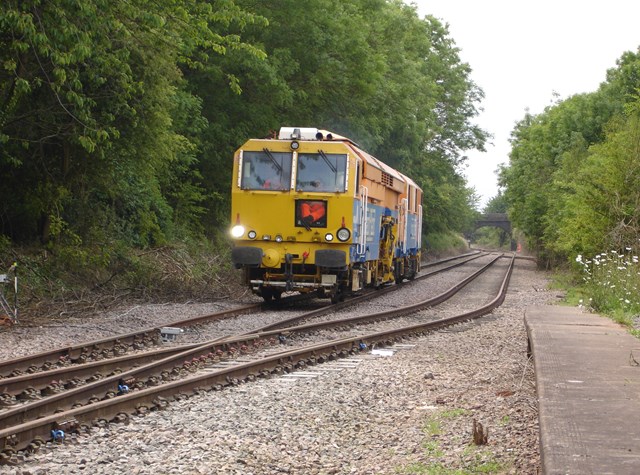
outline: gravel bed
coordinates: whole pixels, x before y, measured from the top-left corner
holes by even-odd
[[[0,348],[0,361],[51,349],[74,345],[78,343],[132,332],[142,329],[166,325],[180,320],[218,312],[243,305],[263,301],[260,297],[247,294],[242,300],[199,303],[139,305],[94,315],[68,318],[58,317],[45,320],[25,317],[20,324],[1,332],[3,344]],[[424,300],[444,292],[460,279],[476,271],[482,262],[487,263],[491,259],[484,257],[450,271],[402,286],[401,291],[392,292],[382,297],[335,313],[325,319],[369,314],[386,307],[395,308],[408,302]],[[248,314],[229,319],[191,326],[175,340],[175,344],[188,344],[211,340],[221,337],[250,331],[256,328],[298,315],[304,312],[328,303],[328,299],[314,299],[310,302],[298,304],[298,310],[284,310],[262,311],[258,314]],[[305,307],[301,312],[300,307]]]
[[[492,301],[497,295],[509,263],[505,260],[497,263],[466,286],[450,299],[438,305],[402,317],[359,324],[347,329],[329,329],[317,330],[305,335],[292,337],[290,343],[301,342],[307,344],[322,341],[385,331],[437,320],[454,316],[461,313],[474,310]],[[370,302],[365,302],[355,308],[349,316],[372,313],[387,309],[391,309],[430,298],[450,288],[453,283],[471,273],[467,269],[467,273],[459,274],[454,278],[450,276],[437,282],[423,282],[410,289],[404,289],[388,294],[388,301],[382,303]],[[436,293],[433,288],[439,288]]]
[[[91,434],[75,436],[24,458],[21,465],[0,467],[0,473],[28,475],[55,473],[82,474],[280,474],[378,474],[463,473],[538,474],[540,467],[538,444],[537,407],[532,362],[527,359],[523,311],[527,305],[550,303],[556,295],[546,290],[546,277],[530,261],[518,261],[506,302],[487,318],[401,344],[390,356],[363,353],[335,363],[308,368],[305,372],[245,384],[171,403],[168,409],[133,418],[129,424],[114,424],[92,429]],[[207,305],[156,306],[138,307],[92,324],[95,331],[124,333],[120,330],[134,319],[133,329],[163,321],[162,311],[196,315],[220,310],[219,303]],[[35,327],[22,329],[22,338],[11,339],[10,355],[27,354],[35,347],[61,346],[63,340],[75,341],[97,337],[95,332],[72,327],[68,336],[61,321],[55,326],[61,335]],[[474,419],[488,429],[487,445],[471,444]],[[444,279],[430,278],[425,283],[438,287]],[[2,334],[2,338],[16,332],[16,328]]]

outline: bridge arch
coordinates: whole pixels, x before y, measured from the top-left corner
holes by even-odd
[[[486,226],[497,227],[502,229],[510,235],[512,230],[511,224],[508,218],[506,213],[486,213],[479,218],[475,223],[475,229]]]
[[[512,235],[512,227],[506,213],[486,213],[476,220],[474,230],[483,227],[495,227],[503,230],[509,238],[511,242],[511,250],[516,251],[517,244]]]

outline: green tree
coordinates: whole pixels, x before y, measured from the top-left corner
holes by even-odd
[[[640,62],[636,53],[624,53],[618,62],[617,67],[607,72],[608,81],[595,92],[573,96],[550,107],[537,116],[528,115],[517,125],[512,134],[512,148],[509,165],[500,171],[500,184],[506,188],[505,197],[509,205],[510,220],[528,237],[529,246],[550,262],[560,262],[579,253],[594,252],[596,248],[628,242],[628,235],[622,229],[633,221],[629,213],[631,204],[617,194],[631,192],[627,187],[630,178],[624,175],[626,170],[635,170],[632,148],[622,144],[632,133],[626,128],[633,127],[633,114],[623,115],[623,109],[638,99],[631,94],[639,85]],[[627,163],[618,155],[623,149]]]
[[[508,203],[504,194],[502,190],[499,190],[497,195],[491,198],[487,203],[483,209],[483,213],[507,213],[508,207]]]
[[[195,134],[203,127],[198,100],[185,93],[179,66],[197,67],[210,58],[235,48],[259,54],[233,34],[219,34],[231,22],[246,23],[256,19],[228,1],[157,2],[88,0],[51,2],[10,0],[3,3],[0,12],[0,143],[0,175],[4,183],[0,195],[1,231],[17,240],[30,240],[38,234],[44,241],[65,235],[77,242],[83,236],[103,235],[104,228],[130,239],[133,244],[146,245],[161,242],[171,233],[175,220],[170,200],[178,202],[191,213],[197,213],[202,196],[195,167]],[[180,117],[180,111],[187,107],[193,115]]]
[[[561,222],[560,230],[559,247],[570,255],[582,254],[591,255],[610,250],[637,249],[640,232],[640,100],[630,106],[629,116],[611,122],[605,142],[592,146],[573,183],[573,193],[568,196],[565,208],[570,211]]]
[[[414,8],[399,1],[369,0],[342,2],[337,0],[285,1],[266,1],[259,2],[239,1],[242,7],[268,19],[268,28],[249,25],[241,31],[245,40],[262,46],[267,56],[262,62],[240,50],[213,59],[200,71],[187,73],[192,92],[203,99],[203,110],[210,126],[203,136],[203,150],[200,162],[204,181],[210,190],[227,190],[230,179],[231,154],[248,137],[264,136],[284,125],[318,126],[351,137],[372,154],[415,178],[425,190],[425,229],[459,229],[473,209],[473,193],[467,189],[459,169],[467,149],[483,147],[487,134],[471,123],[483,92],[469,79],[470,67],[459,60],[458,51],[445,26],[431,16],[420,20]],[[228,221],[228,205],[222,200],[210,200],[208,221],[217,226]],[[231,71],[237,79],[241,94],[219,90],[226,77],[221,71]]]
[[[0,172],[6,185],[0,191],[1,232],[23,242],[34,239],[107,242],[116,236],[137,247],[159,244],[184,232],[200,232],[203,226],[211,233],[227,220],[232,151],[249,137],[265,135],[283,125],[314,125],[350,136],[382,160],[416,178],[425,191],[425,229],[459,229],[470,219],[475,199],[459,172],[467,149],[483,147],[487,134],[472,123],[483,92],[470,80],[470,67],[459,60],[458,51],[445,26],[433,17],[419,18],[414,7],[397,0],[309,1],[193,0],[185,3],[162,0],[155,2],[90,0],[49,2],[8,0],[0,9],[0,143]]]

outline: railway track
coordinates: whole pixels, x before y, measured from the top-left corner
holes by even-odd
[[[20,402],[24,403],[70,390],[77,389],[75,393],[86,392],[98,386],[104,387],[98,392],[108,394],[114,392],[114,388],[124,385],[132,386],[124,383],[134,377],[138,380],[142,378],[153,383],[159,379],[166,380],[173,374],[180,373],[179,367],[191,367],[203,358],[215,359],[232,358],[239,353],[246,353],[249,348],[254,350],[266,344],[277,344],[275,338],[281,336],[281,328],[298,324],[303,321],[313,320],[330,312],[337,312],[357,303],[397,290],[398,286],[391,286],[379,292],[369,293],[355,298],[346,303],[321,308],[256,328],[248,333],[260,335],[259,339],[254,336],[248,339],[242,336],[215,339],[203,343],[173,347],[70,366],[8,378],[0,379],[0,388],[1,400],[6,407]],[[331,321],[309,324],[287,329],[287,333],[312,331],[330,327],[338,324]],[[455,286],[446,293],[418,304],[418,306],[435,305],[452,295],[471,279],[465,279],[461,284]],[[421,280],[462,265],[483,256],[479,255],[431,271],[422,276]],[[373,317],[366,315],[362,317],[346,318],[341,321],[350,325],[370,321]],[[92,394],[82,402],[95,399],[96,395]],[[386,314],[380,313],[380,318],[384,318]],[[135,371],[126,371],[135,367]],[[88,384],[91,386],[78,389]],[[13,408],[12,413],[18,412]]]
[[[97,420],[127,420],[128,414],[163,407],[175,394],[189,393],[210,388],[220,388],[229,384],[282,372],[360,351],[374,343],[384,345],[407,335],[428,331],[481,315],[501,303],[500,294],[489,305],[453,318],[375,333],[341,338],[292,350],[280,351],[254,358],[250,361],[236,361],[223,368],[215,367],[223,360],[231,360],[238,355],[245,355],[260,348],[276,346],[281,334],[301,334],[336,325],[352,325],[366,321],[387,319],[410,313],[435,304],[454,294],[489,267],[488,265],[438,297],[402,308],[359,317],[344,318],[337,321],[309,323],[290,327],[296,321],[312,318],[313,313],[322,313],[322,309],[295,317],[285,322],[256,329],[250,334],[222,339],[186,349],[182,346],[183,351],[144,366],[89,384],[5,412],[0,427],[7,427],[0,432],[0,447],[3,451],[3,461],[9,460],[13,451],[25,448],[35,450],[45,439],[81,429]],[[115,390],[115,381],[126,387],[127,377],[132,381],[146,381],[143,385],[131,387],[138,390],[130,392]],[[503,299],[513,263],[513,257],[501,289]],[[448,267],[425,274],[424,278],[452,267]],[[170,381],[178,376],[183,379]],[[43,418],[42,414],[53,414]]]
[[[4,361],[0,361],[0,394],[8,392],[2,388],[10,383],[7,379],[19,377],[28,380],[30,375],[35,387],[39,378],[35,375],[40,372],[59,371],[59,374],[64,374],[64,368],[98,361],[105,368],[109,359],[117,362],[115,368],[119,367],[119,363],[116,359],[130,353],[145,351],[158,347],[161,342],[161,330],[165,327],[172,327],[184,329],[226,320],[268,309],[281,310],[295,305],[309,296],[295,295],[267,305],[260,303],[241,306],[232,309],[187,319],[178,320],[154,327],[103,339],[89,341],[70,346],[50,350],[36,354]],[[453,257],[426,264],[422,267],[428,270],[416,278],[418,281],[455,268],[488,254],[479,252],[474,252]],[[349,307],[369,298],[397,290],[397,286],[390,286],[379,290],[366,292],[341,303],[333,305],[326,305],[319,309],[307,313],[303,318],[310,318],[320,316],[337,309]],[[171,354],[175,349],[165,349],[151,353],[151,359],[155,354],[157,359],[162,357],[164,351]],[[50,380],[59,380],[57,376]],[[0,396],[0,406],[2,403],[2,396]]]
[[[129,369],[136,367],[144,367],[160,360],[177,361],[181,364],[202,357],[204,353],[198,349],[204,345],[208,348],[208,354],[212,352],[219,356],[232,357],[235,352],[232,348],[241,348],[249,343],[241,338],[229,339],[232,335],[227,338],[219,338],[199,343],[157,349],[118,356],[117,353],[110,358],[106,354],[99,358],[88,358],[88,362],[81,358],[71,361],[65,360],[65,364],[57,365],[48,359],[37,371],[34,365],[48,355],[56,356],[64,352],[64,348],[37,355],[30,361],[26,358],[20,358],[19,364],[30,364],[33,370],[26,373],[0,379],[0,407],[13,405],[19,401],[27,401],[41,398],[121,374]],[[335,313],[364,301],[398,290],[399,286],[391,286],[380,290],[355,297],[344,303],[323,307],[256,328],[247,333],[262,333],[266,339],[274,337],[274,332],[264,333],[314,319],[330,313]],[[482,257],[487,254],[474,254],[463,258],[445,260],[434,263],[429,267],[438,267],[421,275],[417,280],[423,280],[463,265]],[[430,300],[430,305],[436,305],[457,291],[455,286],[450,292]],[[331,322],[302,326],[300,331],[317,329],[332,326]],[[203,317],[187,320],[202,322]],[[83,345],[85,348],[94,345],[94,341]],[[120,337],[114,337],[111,342],[121,341]],[[220,312],[222,318],[230,312]],[[359,321],[367,321],[367,316]],[[212,315],[204,317],[210,319]],[[359,319],[352,319],[354,323]],[[452,260],[458,261],[452,264]],[[157,376],[162,374],[163,369]]]

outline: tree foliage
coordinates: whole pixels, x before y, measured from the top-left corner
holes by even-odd
[[[234,22],[248,22],[258,17],[241,12],[232,2],[120,1],[93,0],[48,2],[38,0],[4,1],[0,15],[0,141],[2,145],[0,169],[3,185],[0,194],[1,230],[15,239],[30,240],[38,234],[43,241],[63,235],[90,238],[92,233],[115,232],[137,245],[161,244],[170,234],[174,220],[186,218],[173,216],[176,206],[197,217],[204,190],[197,188],[198,177],[193,166],[197,143],[193,139],[204,126],[199,100],[186,92],[179,66],[194,67],[233,48],[259,54],[232,34],[221,35],[216,29]]]
[[[536,249],[551,262],[560,262],[579,254],[594,255],[609,248],[620,250],[629,247],[637,248],[640,229],[640,197],[638,193],[640,158],[638,151],[640,132],[638,121],[640,106],[638,91],[640,87],[640,53],[625,52],[607,75],[607,80],[596,92],[573,96],[550,107],[537,116],[528,115],[517,125],[512,134],[512,147],[509,166],[501,169],[501,184],[506,187],[505,197],[509,205],[510,219],[528,237],[530,246]]]
[[[232,151],[250,137],[264,136],[283,125],[317,126],[350,136],[375,155],[415,178],[425,191],[425,229],[432,231],[460,230],[472,219],[475,196],[459,173],[466,149],[483,148],[487,134],[472,123],[483,93],[470,79],[470,67],[462,61],[446,27],[433,17],[419,18],[414,7],[397,0],[311,0],[303,3],[295,0],[187,0],[183,1],[103,0],[6,0],[0,9],[0,178],[0,232],[16,241],[76,244],[107,247],[116,241],[143,248],[188,236],[210,235],[227,225]]]
[[[209,188],[225,189],[230,179],[230,157],[234,148],[252,136],[264,136],[284,125],[317,126],[351,137],[371,153],[415,178],[425,191],[425,228],[429,230],[461,230],[475,203],[460,172],[465,150],[483,147],[487,134],[472,123],[483,92],[469,79],[470,67],[459,60],[458,51],[445,26],[431,16],[420,20],[414,8],[399,1],[367,0],[344,2],[337,0],[316,0],[305,2],[286,0],[253,2],[239,0],[238,5],[268,19],[267,28],[256,25],[246,28],[242,34],[245,39],[264,48],[266,59],[260,62],[241,51],[234,52],[188,75],[193,92],[204,99],[203,111],[209,122],[200,166]],[[225,76],[217,72],[221,64],[238,78],[241,95],[221,88]],[[224,222],[228,208],[221,201],[209,206],[211,222]]]
[[[502,190],[499,190],[498,194],[490,199],[485,206],[482,213],[507,213],[508,209],[508,203],[506,199],[505,195]]]

